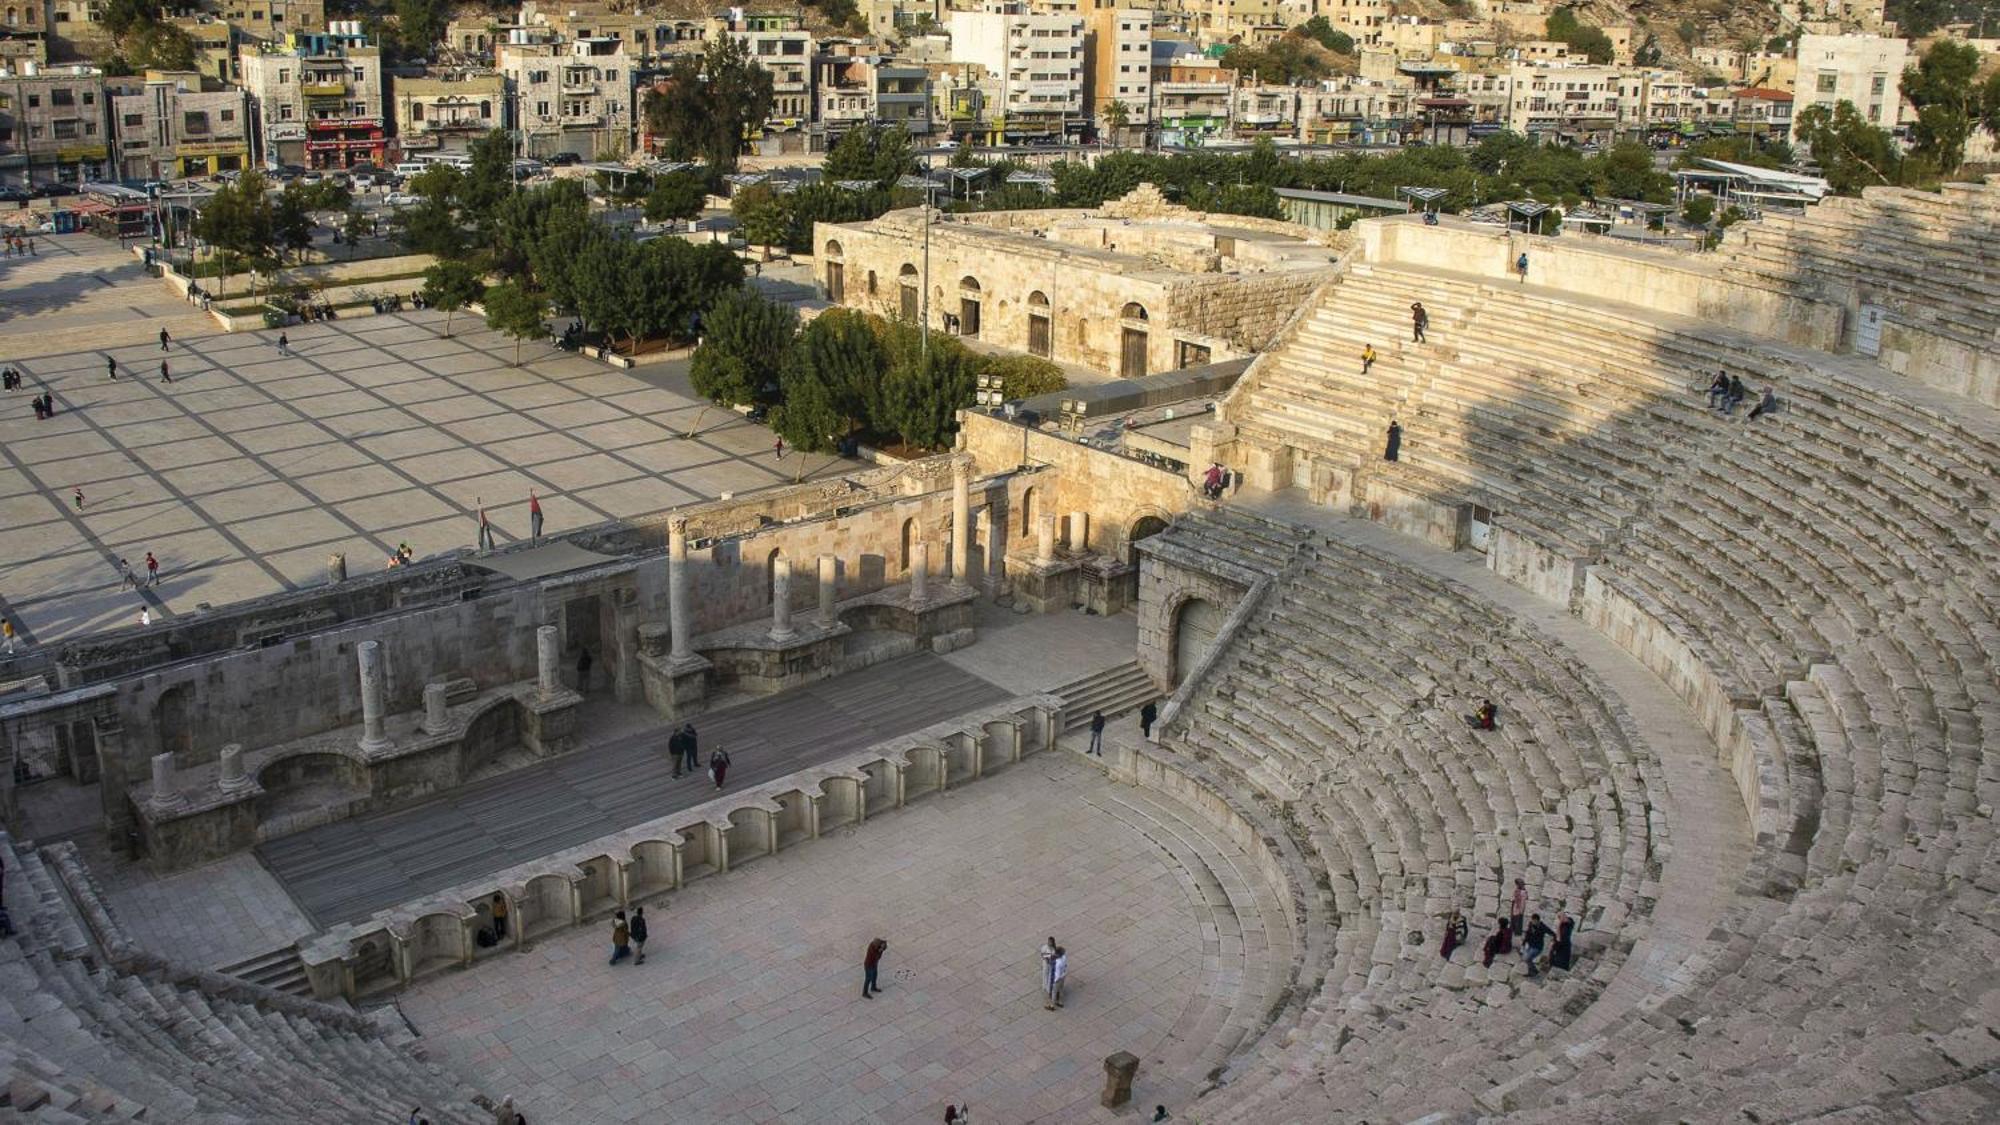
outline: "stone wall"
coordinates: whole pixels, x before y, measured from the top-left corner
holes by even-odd
[[[1053,512],[1061,519],[1074,512],[1086,513],[1085,543],[1072,544],[1059,524],[1059,537],[1070,550],[1090,550],[1113,558],[1126,559],[1133,529],[1146,518],[1167,522],[1187,509],[1196,494],[1189,482],[1174,472],[970,410],[961,414],[960,450],[971,455],[981,474],[1003,473],[1023,466],[1037,471],[1020,474],[1013,504],[1015,533],[1031,545],[1034,540],[1032,517]],[[1024,507],[1029,517],[1028,532],[1022,536],[1019,515]]]
[[[1205,600],[1232,617],[1252,588],[1208,573],[1191,570],[1148,555],[1141,556],[1138,607],[1138,662],[1156,684],[1174,687],[1191,669],[1175,668],[1175,631],[1181,607],[1192,600]],[[1225,642],[1218,634],[1217,649]]]

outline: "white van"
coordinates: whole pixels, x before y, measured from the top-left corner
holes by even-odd
[[[430,166],[426,163],[420,162],[403,162],[395,165],[393,171],[397,177],[405,179],[419,175]]]

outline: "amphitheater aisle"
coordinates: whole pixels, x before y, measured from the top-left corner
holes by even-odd
[[[1350,518],[1310,502],[1303,492],[1244,489],[1231,499],[1233,505],[1324,532],[1333,538],[1382,552],[1412,566],[1467,587],[1484,600],[1519,617],[1566,647],[1611,688],[1659,759],[1668,785],[1662,799],[1673,835],[1647,931],[1603,994],[1541,1053],[1544,1058],[1600,1032],[1652,992],[1688,983],[1698,970],[1713,932],[1736,897],[1735,887],[1751,856],[1750,835],[1740,797],[1717,761],[1717,750],[1682,704],[1656,676],[1581,619],[1488,571],[1476,553],[1446,553],[1373,522]],[[1519,1070],[1532,1071],[1533,1056]]]

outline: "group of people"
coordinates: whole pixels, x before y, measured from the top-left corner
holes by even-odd
[[[1465,716],[1466,722],[1475,730],[1493,731],[1497,727],[1497,706],[1491,699],[1484,699],[1473,714]]]
[[[0,389],[11,390],[19,388],[23,381],[21,375],[13,367],[9,366],[0,370]]]
[[[38,420],[45,420],[54,416],[56,412],[51,393],[45,392],[31,400],[31,405]]]
[[[145,553],[144,564],[146,575],[143,581],[135,569],[122,557],[117,559],[116,565],[121,577],[121,588],[138,589],[142,586],[154,586],[158,584],[160,573],[160,564],[153,552],[149,551]]]
[[[1548,927],[1540,914],[1527,912],[1527,891],[1524,879],[1516,878],[1509,913],[1497,918],[1495,928],[1484,941],[1482,948],[1482,965],[1490,969],[1496,958],[1514,953],[1517,937],[1528,976],[1539,976],[1544,969],[1568,971],[1572,965],[1575,922],[1566,911],[1558,911],[1555,928]],[[1450,960],[1456,948],[1469,940],[1469,925],[1461,913],[1454,912],[1447,921],[1440,951],[1442,959]]]
[[[698,751],[698,734],[692,723],[686,723],[668,736],[667,747],[673,762],[673,778],[679,778],[685,773],[693,774],[702,767]],[[731,760],[726,750],[717,747],[710,755],[708,773],[717,790],[723,787]]]
[[[6,236],[5,243],[7,256],[38,256],[38,249],[35,244],[32,236],[24,236],[17,232],[9,231]]]
[[[1707,391],[1708,407],[1725,415],[1732,415],[1735,409],[1743,403],[1748,396],[1748,389],[1739,376],[1730,375],[1724,370],[1718,370]],[[1758,402],[1750,411],[1748,418],[1754,419],[1777,410],[1777,402],[1773,388],[1767,386],[1762,392]]]
[[[389,556],[385,569],[395,569],[410,565],[413,560],[413,550],[407,542],[401,542],[395,552]]]
[[[629,956],[634,958],[634,964],[643,964],[645,959],[644,947],[648,937],[648,930],[643,907],[635,906],[629,919],[623,909],[616,911],[613,922],[613,951],[609,963],[615,965]]]
[[[196,284],[191,283],[185,295],[187,302],[205,312],[209,310],[213,295]]]

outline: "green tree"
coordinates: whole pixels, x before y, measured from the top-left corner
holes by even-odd
[[[427,304],[447,312],[443,335],[449,338],[454,313],[479,300],[485,288],[482,278],[470,263],[460,260],[439,261],[425,271],[422,293]]]
[[[791,218],[788,197],[779,195],[762,183],[737,190],[732,200],[731,211],[750,245],[765,247],[764,257],[768,258],[768,247],[787,245],[791,227]]]
[[[509,195],[495,210],[491,248],[494,270],[507,279],[530,279],[562,306],[569,302],[555,292],[551,278],[540,275],[536,267],[544,242],[553,238],[556,244],[574,249],[585,230],[596,227],[590,216],[587,196],[581,180],[565,179]],[[545,255],[540,265],[559,267],[564,259],[558,254]]]
[[[869,405],[887,358],[867,317],[853,310],[831,309],[807,324],[783,359],[780,371],[780,403],[770,412],[771,428],[798,450],[812,452],[827,450],[869,420]]]
[[[160,5],[149,0],[108,0],[102,15],[102,22],[113,36],[122,36],[135,28],[156,24]]]
[[[1067,388],[1068,384],[1060,365],[1039,356],[1012,354],[986,357],[979,362],[977,374],[981,376],[999,376],[1002,381],[1002,394],[1004,399],[1011,401],[1059,391]]]
[[[711,403],[722,406],[755,403],[770,404],[776,402],[783,364],[799,331],[796,311],[744,288],[724,293],[704,316],[701,342],[691,358],[690,378],[693,389]],[[694,436],[706,414],[706,409],[683,436]]]
[[[681,221],[697,218],[705,205],[707,192],[706,186],[700,178],[685,172],[677,172],[657,177],[646,197],[644,215],[649,222]]]
[[[456,181],[453,193],[459,208],[460,220],[472,224],[478,245],[489,246],[493,243],[495,226],[501,204],[515,192],[513,136],[503,130],[495,129],[473,140],[466,150],[472,164]]]
[[[1614,53],[1610,38],[1598,27],[1581,23],[1571,8],[1563,7],[1552,12],[1545,24],[1545,33],[1549,39],[1564,43],[1576,52],[1585,54],[1590,62],[1602,65],[1610,63]],[[1695,41],[1683,33],[1684,40],[1692,45]]]
[[[352,258],[361,241],[374,235],[376,231],[376,220],[371,213],[350,205],[343,216],[342,234],[349,247],[349,257]]]
[[[1901,78],[1903,96],[1918,110],[1911,132],[1913,156],[1929,161],[1941,173],[1950,174],[1963,163],[1966,142],[1984,117],[1980,85],[1977,80],[1981,59],[1977,47],[1943,38],[1932,45],[1915,66],[1906,69]]]
[[[903,126],[871,124],[848,131],[828,154],[823,165],[822,182],[830,184],[846,181],[870,181],[883,190],[891,188],[900,177],[916,171],[911,139]]]
[[[1624,142],[1615,145],[1596,158],[1598,185],[1595,197],[1665,203],[1672,197],[1673,178],[1654,167],[1652,150],[1645,145],[1634,142]]]
[[[1354,42],[1350,36],[1332,26],[1325,15],[1316,15],[1300,26],[1298,30],[1307,37],[1317,42],[1327,49],[1338,54],[1349,55],[1354,54]]]
[[[713,176],[735,172],[748,130],[761,124],[769,117],[773,103],[772,75],[752,60],[745,41],[727,35],[714,38],[701,55],[678,55],[665,73],[643,97],[641,107],[650,135],[662,138],[663,155],[671,161],[700,160]]]
[[[1898,183],[1902,174],[1899,155],[1892,135],[1868,122],[1849,101],[1838,102],[1830,111],[1824,103],[1807,106],[1797,114],[1796,131],[1836,193],[1857,194],[1866,186]]]
[[[485,316],[488,327],[514,339],[514,367],[521,364],[521,344],[524,339],[543,337],[549,332],[546,317],[547,307],[543,297],[517,282],[508,281],[486,288],[484,295]]]
[[[908,445],[934,449],[948,442],[956,429],[956,411],[973,403],[978,360],[956,340],[934,336],[925,347],[919,327],[901,320],[882,324],[890,363],[881,380],[875,428],[899,435]]]
[[[179,27],[148,21],[133,26],[118,37],[119,53],[136,72],[151,69],[181,71],[196,69],[197,51],[191,36]]]
[[[444,194],[422,196],[418,205],[396,211],[391,220],[397,230],[399,238],[407,248],[416,253],[433,255],[443,260],[462,254],[467,241],[450,197]]]
[[[452,16],[451,6],[444,0],[395,0],[394,9],[397,20],[398,38],[407,49],[421,55],[428,55],[433,47],[443,38],[446,27]]]
[[[1686,201],[1682,214],[1685,221],[1695,225],[1706,226],[1714,216],[1715,208],[1715,197],[1707,195],[1692,195]]]
[[[1114,101],[1105,107],[1102,115],[1105,124],[1116,136],[1121,133],[1130,121],[1131,109],[1121,101]],[[970,149],[961,149],[960,151],[969,153]]]
[[[225,291],[228,277],[246,267],[269,258],[274,241],[271,207],[266,195],[266,183],[259,173],[250,171],[243,174],[236,183],[222,186],[202,207],[195,220],[193,234],[215,250]]]
[[[315,227],[305,186],[296,181],[286,185],[271,211],[271,227],[275,250],[282,256],[286,252],[301,254],[311,246]]]

